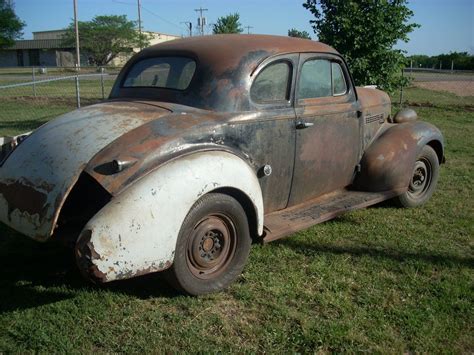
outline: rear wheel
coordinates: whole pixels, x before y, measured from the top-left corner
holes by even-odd
[[[211,193],[204,196],[193,206],[183,222],[178,238],[173,265],[168,272],[168,277],[175,288],[192,295],[199,295],[219,291],[230,285],[241,273],[245,265],[250,251],[251,241],[248,224],[245,212],[239,203],[233,198],[227,195],[216,193]]]
[[[415,163],[412,176],[409,185],[408,190],[403,194],[395,198],[396,202],[403,207],[416,207],[422,205],[427,202],[434,192],[438,180],[439,172],[439,161],[436,152],[429,146],[424,146]]]

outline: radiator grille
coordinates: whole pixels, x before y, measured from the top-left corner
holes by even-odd
[[[365,119],[366,124],[369,124],[375,122],[383,123],[384,122],[384,118],[382,113],[376,115],[366,116]]]

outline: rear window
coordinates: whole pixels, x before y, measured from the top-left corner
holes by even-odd
[[[172,89],[183,90],[187,89],[193,77],[196,67],[195,61],[189,58],[183,57],[156,57],[142,60],[136,63],[129,71],[123,83],[123,87],[127,88],[136,87],[146,87]]]

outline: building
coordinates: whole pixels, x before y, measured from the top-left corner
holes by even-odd
[[[14,46],[0,50],[0,67],[16,67],[33,66],[56,67],[71,67],[75,66],[75,48],[63,45],[62,37],[66,30],[50,30],[46,31],[33,32],[33,40],[19,40],[15,42]],[[180,36],[172,35],[156,32],[143,31],[151,35],[150,45],[152,45],[174,39],[182,38]],[[121,66],[131,57],[132,53],[125,53],[111,61],[110,65]],[[88,61],[87,53],[81,53],[81,62],[84,66]],[[134,48],[133,51],[138,52],[139,48]]]

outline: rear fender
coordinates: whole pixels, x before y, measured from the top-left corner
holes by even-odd
[[[257,177],[249,165],[242,159],[230,153],[221,151],[209,151],[192,154],[169,162],[144,177],[117,195],[88,222],[81,233],[77,243],[76,252],[79,267],[86,276],[97,282],[105,282],[127,278],[166,269],[172,264],[178,235],[185,217],[195,202],[205,194],[218,189],[230,188],[245,194],[253,206],[256,218],[258,234],[263,234],[263,204],[262,195]]]
[[[413,121],[400,124],[387,124],[383,131],[366,150],[361,161],[361,172],[357,176],[354,184],[356,188],[366,191],[406,191],[413,172],[413,167],[417,157],[420,153],[423,147],[428,144],[434,148],[438,155],[441,164],[444,160],[444,150],[443,137],[440,131],[434,126],[428,123],[420,121]]]

